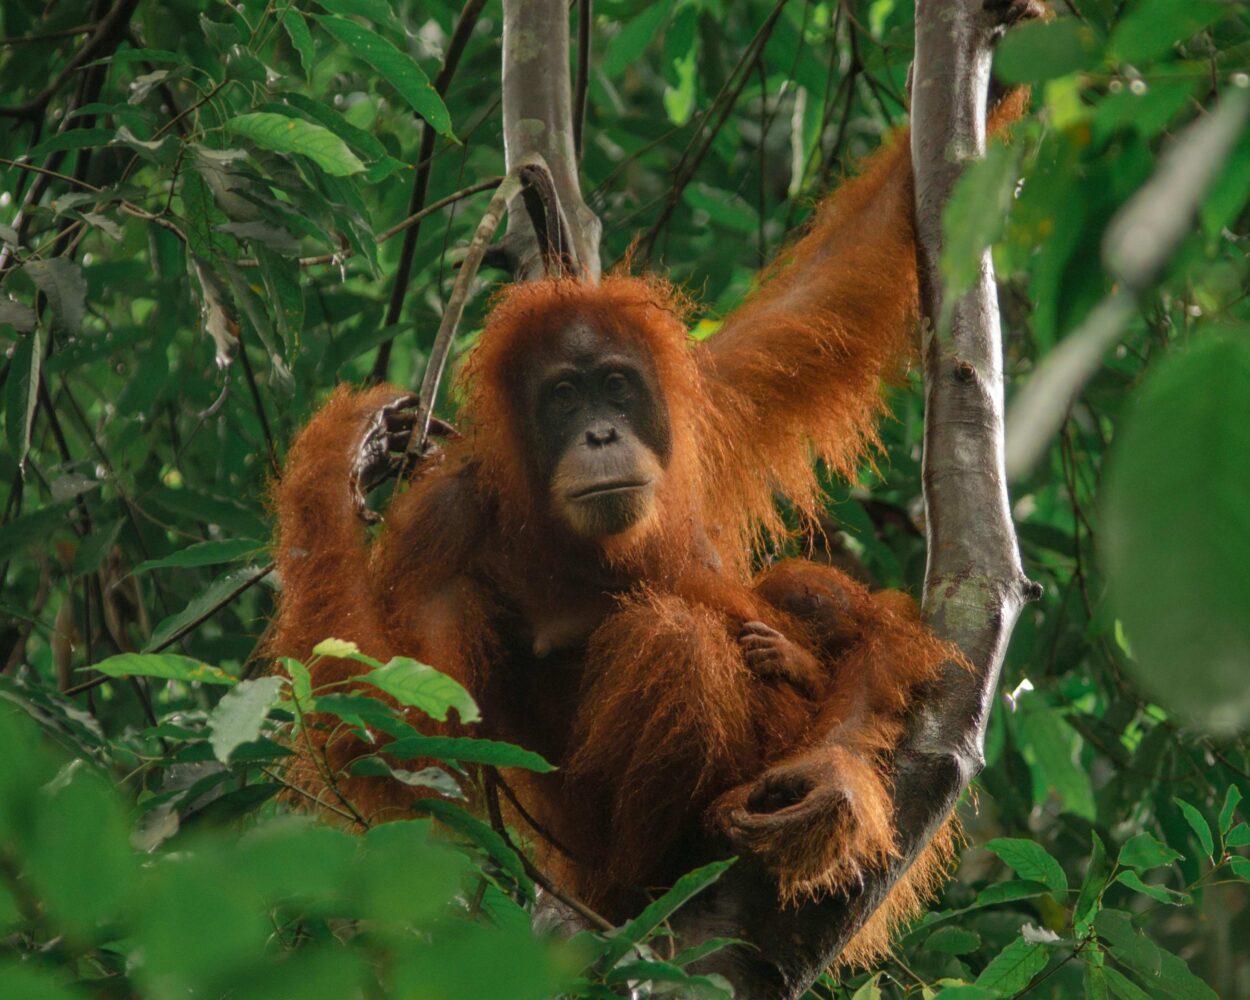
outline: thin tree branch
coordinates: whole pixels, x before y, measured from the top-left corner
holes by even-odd
[[[591,51],[592,0],[578,0],[578,53],[576,81],[574,87],[574,103],[572,119],[573,123],[575,156],[580,164],[583,152],[584,130],[588,91],[589,66]]]

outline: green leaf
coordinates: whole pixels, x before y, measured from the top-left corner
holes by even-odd
[[[479,710],[471,695],[454,679],[427,665],[408,658],[396,657],[382,667],[360,676],[359,680],[379,689],[397,700],[401,705],[417,708],[437,721],[446,721],[449,710],[455,708],[461,723],[469,723],[481,720]]]
[[[541,773],[555,771],[554,767],[538,754],[505,742],[459,737],[416,736],[398,739],[386,745],[383,751],[389,756],[404,759],[429,757],[441,760],[483,764],[499,767],[514,767]]]
[[[210,742],[217,759],[223,763],[229,763],[231,755],[239,745],[258,739],[269,711],[277,702],[287,681],[284,677],[274,675],[253,680],[242,680],[224,695],[209,715],[207,722],[211,731]]]
[[[1186,821],[1192,829],[1208,858],[1212,857],[1214,853],[1214,839],[1208,823],[1199,811],[1192,805],[1178,798],[1173,798],[1174,803],[1181,809]]]
[[[98,568],[105,557],[114,548],[126,519],[118,519],[100,526],[96,526],[89,536],[82,541],[74,555],[73,571],[77,576],[92,573]]]
[[[1226,846],[1232,848],[1241,847],[1250,845],[1250,827],[1245,823],[1238,823],[1228,834],[1226,840]]]
[[[386,777],[400,782],[411,787],[424,788],[446,798],[464,800],[467,796],[453,775],[437,767],[429,767],[416,771],[406,770],[393,767],[380,757],[364,757],[353,761],[349,771],[354,775]]]
[[[217,565],[244,560],[257,555],[266,547],[265,543],[251,539],[226,539],[195,543],[171,555],[143,562],[134,569],[135,574],[166,568],[192,568]]]
[[[1102,971],[1108,985],[1113,993],[1121,1000],[1151,1000],[1150,996],[1134,984],[1122,974],[1113,968],[1103,966]]]
[[[263,148],[284,153],[297,153],[306,156],[329,174],[336,176],[345,176],[364,171],[364,165],[339,137],[323,127],[300,119],[267,112],[256,112],[228,118],[225,123],[227,130],[248,139]]]
[[[1144,894],[1158,901],[1171,905],[1182,905],[1191,901],[1188,895],[1163,886],[1144,883],[1135,871],[1127,870],[1119,873],[1116,880],[1137,892]]]
[[[210,616],[225,606],[240,590],[258,577],[263,571],[253,567],[247,567],[226,574],[215,581],[188,603],[184,609],[162,620],[149,639],[145,652],[161,647],[181,631]]]
[[[1115,910],[1103,910],[1096,920],[1095,927],[1100,937],[1111,946],[1109,952],[1115,960],[1128,968],[1149,985],[1179,1000],[1219,1000],[1209,986],[1190,971],[1184,961],[1159,946],[1134,928],[1129,914]]]
[[[447,826],[469,839],[488,853],[524,892],[531,901],[535,899],[534,887],[521,859],[499,833],[458,806],[441,799],[422,799],[413,804],[414,811],[429,813]]]
[[[1046,945],[1030,943],[1022,938],[1017,938],[988,964],[975,981],[975,985],[981,988],[996,991],[999,995],[1009,996],[1023,990],[1049,963],[1049,953]]]
[[[1239,856],[1232,857],[1229,863],[1232,870],[1238,877],[1246,881],[1250,881],[1250,860]]]
[[[705,183],[697,182],[686,187],[683,193],[683,198],[691,207],[704,211],[713,221],[740,232],[754,233],[758,230],[759,218],[757,211],[740,196],[735,193],[715,188]]]
[[[290,106],[336,134],[363,157],[369,160],[378,160],[387,156],[386,147],[373,135],[349,123],[343,115],[322,103],[295,92],[290,92],[280,95]]]
[[[1104,844],[1096,832],[1091,831],[1092,848],[1090,861],[1081,887],[1073,914],[1074,924],[1078,932],[1085,933],[1090,925],[1100,897],[1111,873]]]
[[[395,737],[406,737],[419,735],[414,728],[402,720],[397,712],[388,705],[376,698],[350,694],[323,694],[315,698],[311,711],[332,714],[357,729],[360,734],[372,742],[375,737],[367,730],[371,728]]]
[[[1180,853],[1165,845],[1149,834],[1143,833],[1135,836],[1125,843],[1119,854],[1118,864],[1140,870],[1145,870],[1169,864],[1184,857]]]
[[[0,966],[0,996],[30,1000],[82,1000],[83,994],[64,983],[63,976],[30,962],[22,964],[11,963],[12,959],[6,959]]]
[[[634,16],[626,20],[622,29],[605,47],[601,70],[609,79],[616,79],[635,63],[646,49],[658,36],[660,26],[667,16],[670,6],[670,2],[659,2],[646,5]]]
[[[21,269],[48,298],[49,306],[60,327],[72,334],[80,333],[85,312],[87,284],[79,265],[64,257],[54,257],[49,259],[29,261]]]
[[[21,340],[13,352],[9,374],[5,386],[5,407],[6,435],[13,453],[13,458],[19,467],[24,467],[30,444],[35,410],[37,405],[43,350],[40,332],[35,330]]]
[[[980,273],[983,249],[1001,239],[1013,204],[1019,169],[1020,148],[999,142],[989,144],[984,158],[968,163],[942,213],[942,249],[940,265],[946,288],[945,297],[952,301],[970,287]]]
[[[1044,883],[1028,880],[1009,880],[1004,882],[992,884],[979,892],[974,907],[979,908],[1043,895],[1051,891]]]
[[[450,117],[442,100],[424,72],[408,55],[374,32],[354,22],[336,16],[316,16],[317,21],[341,43],[370,65],[407,100],[411,107],[441,135],[453,138]]]
[[[924,945],[924,950],[953,955],[965,955],[976,951],[981,945],[981,938],[976,932],[958,927],[942,927],[929,936]]]
[[[1066,892],[1068,885],[1066,876],[1058,862],[1042,847],[1034,841],[1014,838],[997,838],[986,843],[984,848],[995,854],[1022,878],[1043,883],[1054,893]]]
[[[1039,83],[1095,66],[1100,61],[1101,49],[1097,36],[1093,29],[1075,18],[1059,18],[1052,21],[1028,21],[1009,31],[998,46],[995,58],[995,72],[1004,82],[1020,84]]]
[[[1211,730],[1230,733],[1250,723],[1250,597],[1250,463],[1244,460],[1250,452],[1250,339],[1243,336],[1196,338],[1190,347],[1166,355],[1156,364],[1118,427],[1106,479],[1103,547],[1116,614],[1122,621],[1135,656],[1130,663],[1143,685],[1167,707]]]
[[[38,161],[55,152],[69,151],[105,145],[114,137],[115,132],[109,129],[95,128],[80,128],[67,130],[51,137],[30,150],[28,154],[31,161]]]
[[[611,967],[634,946],[643,941],[684,904],[715,882],[735,863],[736,859],[731,858],[706,865],[684,875],[661,897],[650,904],[635,918],[622,928],[605,955],[605,965]]]
[[[1191,37],[1224,15],[1228,11],[1225,5],[1204,0],[1139,0],[1117,25],[1111,39],[1110,49],[1120,61],[1134,63],[1150,60],[1165,54],[1177,43]]]
[[[1230,784],[1226,792],[1225,800],[1219,815],[1219,831],[1222,839],[1227,836],[1232,827],[1238,805],[1242,799],[1242,794],[1238,786]]]
[[[319,6],[333,14],[362,17],[382,26],[400,28],[390,4],[385,0],[316,0]]]
[[[306,79],[311,80],[312,73],[316,65],[315,45],[303,14],[295,8],[295,4],[291,3],[284,10],[282,16],[282,24],[298,55]]]
[[[142,676],[196,683],[227,685],[235,685],[237,680],[220,669],[190,657],[172,654],[123,653],[109,658],[93,665],[91,669],[115,678],[119,677]]]
[[[314,646],[312,652],[314,656],[337,658],[356,658],[360,652],[359,647],[354,642],[332,638],[327,638]]]

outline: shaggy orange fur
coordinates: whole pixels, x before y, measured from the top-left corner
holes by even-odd
[[[339,389],[296,441],[277,491],[277,562],[284,584],[271,652],[300,658],[329,635],[352,641],[374,657],[414,656],[459,679],[482,705],[481,735],[519,742],[560,765],[554,775],[509,775],[526,808],[569,852],[538,844],[541,860],[563,886],[613,918],[624,917],[641,901],[635,887],[661,886],[714,853],[748,849],[778,874],[783,900],[843,888],[894,852],[888,768],[913,692],[955,653],[927,632],[912,601],[897,593],[872,593],[832,568],[792,560],[752,578],[752,550],[763,535],[782,532],[775,497],[785,495],[802,515],[814,515],[822,499],[812,460],[852,476],[876,438],[883,381],[896,378],[911,349],[917,298],[910,157],[903,133],[822,204],[807,234],[781,254],[744,305],[705,343],[688,339],[682,299],[663,280],[613,275],[596,284],[566,279],[511,286],[501,295],[460,378],[462,435],[393,498],[382,533],[370,542],[346,488],[362,435],[379,408],[403,395],[395,388]],[[610,340],[634,346],[653,361],[671,424],[672,450],[658,493],[658,516],[599,546],[573,537],[545,511],[544,492],[534,481],[518,372],[546,351],[551,338],[574,323],[588,324]],[[749,670],[735,637],[752,620],[770,625],[815,658],[824,677],[820,694]],[[842,959],[865,963],[887,946],[891,927],[916,907],[941,869],[949,838],[945,833],[904,878]],[[402,815],[413,792],[377,778],[340,778],[342,792],[369,821]],[[341,735],[323,748],[334,771],[373,748]],[[353,662],[326,660],[317,664],[316,683],[342,679],[361,669]],[[823,603],[838,613],[837,637],[804,609]],[[318,796],[331,794],[307,760],[300,779]],[[529,652],[539,640],[573,652],[542,659]],[[998,109],[1001,120],[1019,112],[1019,100]],[[781,808],[758,808],[780,794]]]

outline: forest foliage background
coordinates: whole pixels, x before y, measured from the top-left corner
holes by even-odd
[[[703,870],[615,935],[588,932],[562,946],[533,938],[526,908],[535,893],[521,831],[504,832],[456,807],[457,777],[366,765],[441,794],[419,818],[354,837],[294,813],[282,790],[282,727],[297,733],[307,710],[419,740],[380,700],[310,689],[298,663],[279,677],[255,656],[274,602],[266,495],[294,432],[337,383],[380,375],[415,385],[466,244],[502,171],[499,2],[486,3],[442,97],[435,87],[460,9],[441,0],[98,0],[78,3],[7,0],[0,10],[0,517],[0,995],[19,997],[471,997],[611,996],[623,984],[723,997],[724,982],[691,973],[665,937],[665,916],[720,871]],[[819,983],[814,996],[1250,997],[1250,830],[1247,826],[1250,635],[1250,131],[1246,131],[1250,29],[1245,4],[1200,0],[1067,0],[1054,23],[1013,30],[996,58],[1004,79],[1034,84],[1034,113],[966,177],[946,216],[946,275],[953,291],[969,283],[979,248],[993,244],[1003,312],[1009,406],[1049,359],[1039,460],[1014,459],[1012,493],[1027,572],[1046,587],[1016,628],[991,726],[987,768],[961,809],[968,841],[956,878],[883,969]],[[604,222],[604,261],[665,269],[705,306],[694,334],[707,337],[826,188],[904,122],[914,9],[903,1],[602,0],[594,6],[583,165],[586,198]],[[831,484],[827,554],[879,585],[919,592],[924,558],[920,471],[922,403],[917,376],[897,391],[882,454],[856,485]],[[419,664],[374,665],[375,687],[433,715],[474,711],[466,695]],[[1126,287],[1116,255],[1146,246],[1170,225],[1178,242],[1165,271],[1144,287]],[[546,766],[517,748],[471,742],[420,751],[457,765]],[[420,225],[409,219],[423,128],[434,138]],[[470,347],[498,272],[483,272],[456,351]],[[1125,231],[1114,220],[1127,205],[1159,225]],[[431,837],[431,814],[453,833]]]

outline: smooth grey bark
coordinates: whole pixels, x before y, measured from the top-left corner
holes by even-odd
[[[504,0],[502,100],[506,165],[510,173],[530,154],[538,153],[549,167],[573,244],[579,270],[597,280],[600,273],[600,222],[584,201],[580,190],[570,78],[570,42],[569,7],[566,0]],[[515,278],[530,281],[545,274],[533,227],[518,195],[509,208],[508,250],[516,259]]]
[[[715,953],[701,968],[726,975],[739,998],[799,998],[866,921],[941,824],[982,764],[985,726],[1010,632],[1033,587],[1023,575],[1008,502],[1003,464],[1003,398],[1000,331],[992,262],[985,252],[977,285],[944,311],[940,278],[941,212],[967,160],[984,154],[986,104],[994,27],[980,0],[918,0],[912,147],[916,178],[918,251],[922,306],[927,328],[924,349],[926,410],[923,476],[929,535],[923,611],[937,633],[957,643],[974,670],[951,664],[920,707],[896,759],[894,793],[899,859],[886,870],[868,875],[860,891],[780,909],[775,879],[745,858],[708,891],[678,913],[675,928],[684,945],[724,935],[747,943]],[[568,81],[568,9],[565,0],[505,0],[504,113],[509,170],[524,153],[539,152],[550,164],[581,263],[597,275],[599,223],[581,199],[574,160]],[[522,231],[531,238],[518,277],[541,270],[529,220],[516,211],[509,236]]]

